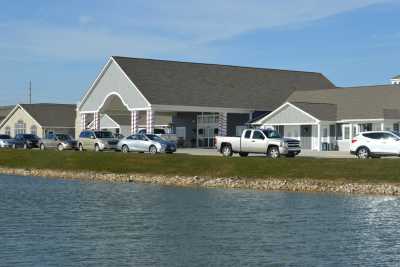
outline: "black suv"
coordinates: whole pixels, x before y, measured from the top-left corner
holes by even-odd
[[[39,137],[33,134],[17,134],[15,137],[15,141],[14,148],[22,148],[26,149],[37,148],[39,147]]]

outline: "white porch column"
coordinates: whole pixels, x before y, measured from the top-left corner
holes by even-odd
[[[218,135],[222,136],[226,136],[227,134],[227,113],[219,113],[218,122],[218,130],[219,134]]]
[[[83,131],[86,130],[86,114],[84,113],[80,113],[81,126],[81,130]]]
[[[138,118],[137,120],[138,115],[138,112],[136,111],[131,111],[131,134],[135,134],[138,130],[138,126],[137,124]]]
[[[146,113],[146,132],[149,133],[149,134],[154,132],[154,120],[155,112],[152,110],[147,110]]]
[[[94,115],[94,130],[99,130],[100,128],[100,123],[99,112],[95,112]]]
[[[321,151],[321,126],[319,122],[317,125],[317,151]]]
[[[353,139],[353,124],[350,124],[350,131],[349,136],[350,138],[349,139],[351,144],[351,140]]]

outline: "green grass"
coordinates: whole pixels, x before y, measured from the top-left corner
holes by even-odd
[[[347,159],[323,159],[303,158],[270,160],[264,157],[230,158],[207,156],[193,156],[181,154],[167,155],[160,155],[109,153],[82,152],[66,151],[62,152],[48,151],[0,150],[0,167],[25,168],[50,169],[82,171],[91,171],[121,173],[138,173],[172,175],[193,176],[226,177],[265,178],[269,177],[290,179],[293,178],[302,178],[372,182],[400,182],[400,161],[395,159],[375,159],[369,160]]]

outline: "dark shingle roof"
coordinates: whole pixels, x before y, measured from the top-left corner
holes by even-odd
[[[7,116],[12,110],[15,106],[0,106],[0,122],[7,117]]]
[[[216,107],[268,110],[272,110],[281,105],[292,92],[299,89],[308,90],[330,88],[335,87],[326,77],[319,73],[268,69],[208,64],[181,62],[120,57],[113,57],[127,75],[134,83],[151,104],[170,105]]]
[[[320,120],[329,121],[336,121],[337,119],[337,105],[333,104],[325,103],[316,103],[296,102],[291,102],[291,105],[292,104],[311,115]]]
[[[384,118],[388,116],[392,118],[397,114],[394,110],[398,110],[400,101],[400,87],[397,85],[380,85],[378,86],[368,86],[344,88],[339,88],[327,90],[301,91],[294,92],[288,99],[289,102],[324,103],[328,103],[337,105],[337,120],[354,119],[371,119]]]
[[[75,127],[76,109],[76,105],[70,104],[58,104],[41,103],[37,104],[21,104],[22,108],[28,112],[42,127]]]

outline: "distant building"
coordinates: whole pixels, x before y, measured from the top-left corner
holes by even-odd
[[[220,65],[119,57],[111,57],[97,78],[78,104],[76,125],[77,133],[84,128],[105,129],[117,129],[125,136],[137,132],[140,127],[146,128],[147,132],[152,132],[159,127],[167,128],[166,132],[175,133],[184,146],[213,147],[214,135],[231,135],[240,134],[246,123],[253,117],[270,112],[283,103],[292,92],[302,89],[307,90],[329,88],[336,87],[321,73]],[[94,122],[87,117],[94,117]]]
[[[75,135],[75,127],[76,105],[66,104],[60,104],[41,103],[37,104],[18,104],[11,109],[6,116],[0,123],[0,133],[12,136],[22,133],[29,133],[38,135],[40,137],[44,137],[51,132],[64,133],[73,136]]]
[[[272,127],[277,129],[283,136],[299,139],[303,149],[319,150],[337,150],[348,151],[352,138],[360,132],[378,130],[390,130],[399,131],[400,119],[400,87],[396,85],[367,86],[346,88],[339,88],[327,90],[297,91],[291,94],[284,104],[269,114],[253,121],[253,125],[267,128]]]
[[[394,84],[400,85],[400,75],[399,75],[397,76],[396,76],[391,79],[391,83]]]

